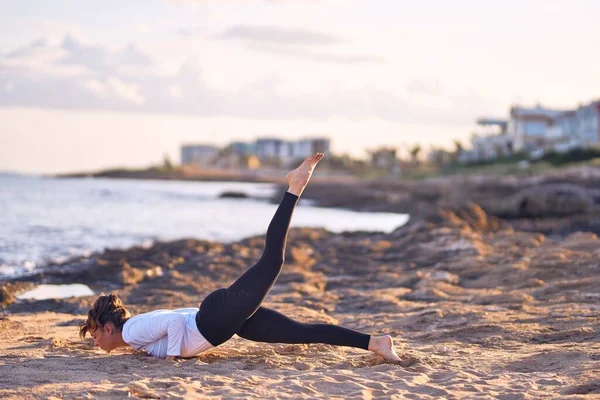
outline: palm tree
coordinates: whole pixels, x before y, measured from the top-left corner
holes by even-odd
[[[460,155],[464,149],[462,144],[459,140],[455,140],[454,142],[455,148],[455,153],[458,155]]]
[[[173,168],[173,164],[170,157],[168,153],[164,153],[163,158],[163,168],[166,170],[171,171]]]
[[[411,148],[410,153],[412,161],[415,165],[418,165],[418,156],[422,149],[420,145],[418,143]]]
[[[459,159],[464,149],[462,143],[458,140],[454,140],[455,152],[454,150],[453,158],[453,162],[456,163]]]

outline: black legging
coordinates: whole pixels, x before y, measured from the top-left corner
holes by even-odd
[[[229,287],[216,290],[204,299],[196,316],[196,324],[202,335],[215,347],[229,340],[234,334],[253,341],[274,343],[321,343],[367,349],[371,336],[345,328],[328,324],[308,324],[295,321],[273,310],[261,306],[262,302],[275,282],[283,265],[287,235],[291,219],[298,197],[290,193],[286,192],[267,230],[265,248],[261,257],[255,265],[250,268]]]

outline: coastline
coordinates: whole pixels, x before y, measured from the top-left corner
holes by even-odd
[[[600,166],[594,165],[557,168],[537,175],[488,175],[484,174],[454,175],[424,179],[362,179],[353,175],[325,172],[315,175],[302,197],[313,200],[321,207],[344,208],[359,211],[384,211],[410,214],[420,219],[434,218],[439,209],[459,210],[470,203],[479,204],[488,214],[509,220],[523,218],[528,219],[570,216],[597,212],[600,208]],[[158,167],[137,170],[115,169],[96,172],[49,175],[55,178],[94,178],[195,181],[249,182],[277,184],[279,189],[271,201],[277,202],[280,196],[287,188],[282,169],[237,170],[176,168],[167,170]],[[553,204],[549,197],[559,193],[561,202]],[[542,202],[534,199],[543,195]]]
[[[47,175],[48,177],[57,178],[102,178],[125,179],[139,179],[195,181],[254,182],[255,183],[285,183],[285,174],[288,170],[279,168],[243,169],[194,168],[184,167],[169,168],[155,167],[137,169],[117,168],[93,172],[77,172]],[[356,183],[361,179],[351,175],[342,173],[332,173],[330,172],[315,178],[324,182],[337,182]]]

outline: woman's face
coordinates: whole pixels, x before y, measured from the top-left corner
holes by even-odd
[[[99,347],[107,352],[109,352],[115,348],[113,338],[113,330],[110,322],[102,327],[100,327],[95,330],[90,332],[91,335],[94,341],[94,346]]]

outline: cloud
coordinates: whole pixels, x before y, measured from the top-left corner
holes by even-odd
[[[411,80],[406,86],[408,93],[415,94],[438,95],[442,93],[442,88],[440,83],[438,79],[433,78],[419,77]]]
[[[206,28],[200,27],[189,27],[187,28],[181,28],[177,29],[174,33],[179,36],[186,37],[191,37],[206,34],[207,30]]]
[[[3,56],[0,56],[0,70],[8,74],[12,73],[17,74],[33,76],[40,78],[49,76],[54,77],[71,77],[88,75],[92,72],[85,65],[75,64],[65,64],[61,61],[68,55],[68,51],[61,47],[52,45],[44,39],[40,39],[27,46],[15,50]]]
[[[174,85],[170,85],[167,87],[167,91],[168,95],[174,98],[180,98],[182,95],[182,89],[180,86]]]
[[[291,45],[302,45],[319,46],[343,43],[342,39],[333,35],[301,29],[289,29],[277,27],[268,27],[246,26],[240,25],[232,28],[220,36],[222,39],[239,39],[254,43],[271,43]]]
[[[108,97],[109,95],[109,91],[105,84],[95,79],[91,79],[82,83],[82,86],[88,90],[95,95],[101,97]]]
[[[457,124],[472,116],[473,107],[487,101],[473,93],[451,92],[435,80],[418,77],[403,90],[396,90],[384,82],[358,87],[342,83],[323,83],[321,89],[302,93],[291,93],[280,90],[287,83],[282,76],[272,73],[266,74],[263,79],[242,86],[234,90],[222,90],[206,83],[203,78],[203,64],[192,58],[183,63],[175,74],[164,74],[157,62],[134,46],[112,49],[78,40],[76,36],[69,36],[55,44],[42,40],[0,56],[0,106],[17,106],[68,109],[87,109],[160,113],[172,113],[201,116],[228,116],[270,119],[287,119],[298,118],[321,119],[337,116],[354,117],[373,117],[396,122]],[[338,56],[300,46],[288,48],[276,43],[270,43],[271,48],[263,51],[280,52],[326,62],[357,63],[379,61],[351,56]]]
[[[41,38],[34,41],[27,46],[20,48],[6,54],[6,57],[11,58],[16,58],[26,56],[36,52],[37,49],[42,49],[47,48],[48,42],[45,38]]]
[[[14,84],[11,83],[13,82],[7,81],[4,85],[4,90],[8,93],[12,93],[14,90]]]
[[[380,57],[365,55],[353,55],[335,54],[330,52],[316,51],[310,49],[298,48],[291,48],[286,46],[263,44],[252,44],[248,46],[248,48],[256,51],[273,54],[284,55],[313,61],[323,63],[331,63],[353,65],[351,64],[386,63],[385,59]]]
[[[140,51],[134,46],[130,45],[121,50],[110,52],[100,46],[85,43],[73,36],[67,35],[62,42],[61,47],[67,54],[60,62],[67,64],[82,65],[96,71],[104,71],[108,69],[113,69],[125,65],[139,65],[144,66],[152,63],[151,59]]]
[[[140,93],[140,89],[136,84],[125,82],[116,77],[109,76],[106,80],[108,86],[115,95],[120,98],[130,102],[134,104],[140,105],[144,104],[146,100]]]
[[[116,51],[110,51],[100,46],[91,44],[73,35],[66,35],[57,45],[46,39],[37,40],[28,45],[0,57],[0,81],[3,86],[10,84],[11,90],[0,94],[0,105],[80,109],[116,109],[123,107],[143,105],[146,100],[136,82],[127,81],[120,77],[118,70],[128,65],[142,65],[146,67],[153,64],[149,58],[132,46]]]
[[[384,58],[368,55],[341,54],[330,47],[347,43],[343,38],[329,34],[310,30],[275,27],[269,27],[245,26],[241,25],[232,28],[217,37],[221,39],[230,40],[240,40],[246,44],[247,48],[258,52],[289,56],[324,63],[346,64],[385,63]],[[327,50],[321,49],[328,46]]]

